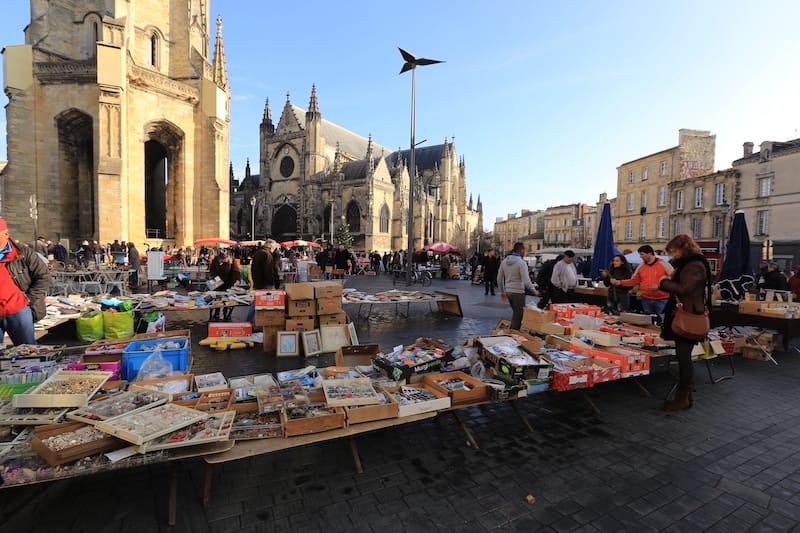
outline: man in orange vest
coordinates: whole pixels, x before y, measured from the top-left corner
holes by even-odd
[[[611,283],[616,286],[632,287],[639,284],[639,296],[642,308],[645,313],[658,316],[659,324],[663,319],[665,306],[669,297],[669,293],[659,290],[659,283],[662,278],[671,276],[674,270],[670,264],[656,256],[653,248],[649,245],[642,245],[638,250],[642,263],[636,270],[630,279],[624,280],[612,279]]]

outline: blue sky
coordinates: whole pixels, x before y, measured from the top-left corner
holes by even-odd
[[[447,61],[417,70],[416,138],[433,145],[455,136],[456,148],[467,164],[468,192],[483,199],[486,228],[490,229],[496,216],[576,202],[595,203],[603,191],[615,197],[617,165],[677,145],[679,128],[706,129],[717,135],[716,169],[723,169],[742,154],[742,142],[782,141],[798,137],[800,102],[798,98],[800,44],[795,26],[800,18],[800,2],[777,0],[764,5],[736,0],[561,2],[499,0],[493,3],[407,0],[401,3],[354,1],[266,2],[262,0],[211,0],[211,14],[221,14],[232,95],[231,158],[236,176],[242,178],[247,157],[257,173],[258,127],[268,97],[276,123],[288,91],[294,104],[307,108],[311,85],[316,84],[322,117],[392,149],[409,147],[410,74],[398,75],[402,63],[398,45],[415,54]],[[24,43],[22,31],[29,19],[29,1],[4,2],[0,26],[0,46]],[[0,145],[0,159],[5,159],[5,139]]]

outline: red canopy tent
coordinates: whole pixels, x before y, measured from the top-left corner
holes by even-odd
[[[295,240],[291,241],[287,241],[280,243],[282,247],[288,248],[297,247],[310,247],[321,248],[321,245],[315,242],[308,241],[304,240]]]
[[[433,252],[439,254],[453,253],[456,254],[461,255],[462,251],[457,247],[450,244],[446,242],[437,242],[424,247],[423,250]]]

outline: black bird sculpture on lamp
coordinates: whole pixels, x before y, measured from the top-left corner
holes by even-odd
[[[416,68],[417,65],[422,66],[440,63],[442,63],[445,61],[423,58],[418,58],[404,49],[398,47],[399,50],[405,62],[401,69],[400,74]]]

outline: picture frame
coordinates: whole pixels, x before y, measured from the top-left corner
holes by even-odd
[[[277,341],[276,356],[296,356],[300,355],[299,350],[299,332],[295,331],[279,331],[277,334]]]
[[[355,327],[355,323],[351,322],[347,324],[348,335],[350,341],[350,345],[358,345],[359,341],[357,333]]]
[[[321,334],[319,329],[315,329],[309,331],[301,332],[302,343],[305,356],[315,355],[323,352]]]
[[[336,352],[340,347],[349,345],[347,335],[347,325],[327,325],[320,327],[320,331],[322,346],[322,351],[327,352]]]

